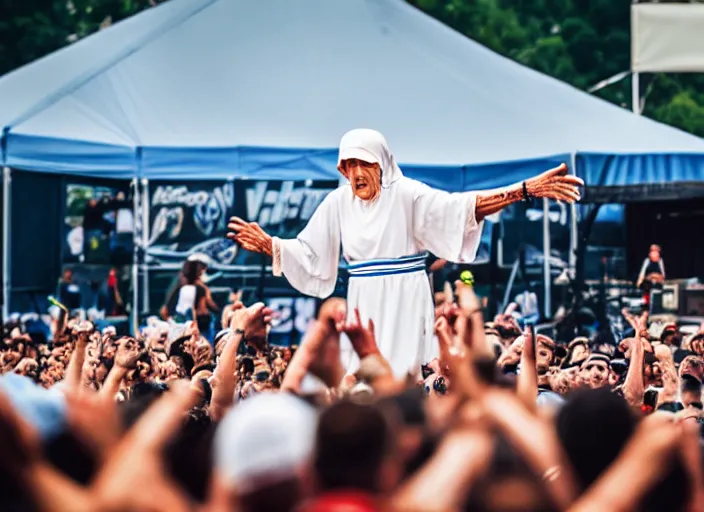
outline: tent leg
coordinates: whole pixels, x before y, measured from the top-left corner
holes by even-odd
[[[640,100],[640,86],[639,73],[633,72],[631,77],[632,93],[632,111],[637,115],[641,115]]]
[[[576,330],[580,327],[577,322],[577,316],[583,302],[582,292],[584,288],[585,260],[590,235],[597,216],[602,204],[598,203],[591,208],[582,223],[582,228],[579,241],[577,256],[577,265],[575,271],[575,276],[573,282],[574,301],[572,311],[574,315]]]
[[[519,269],[520,263],[520,255],[514,263],[505,289],[503,300],[500,313],[503,313],[506,309],[510,302],[512,288],[516,278]]]
[[[3,167],[3,187],[2,191],[3,197],[3,205],[2,218],[3,226],[2,241],[3,245],[2,260],[2,322],[6,321],[9,317],[10,290],[11,284],[10,274],[11,264],[11,235],[10,231],[11,227],[10,217],[11,185],[11,169],[8,167]]]
[[[543,198],[543,231],[544,275],[544,310],[545,318],[547,319],[551,318],[551,275],[550,254],[551,250],[550,235],[549,205],[549,201],[547,198]]]
[[[133,195],[133,215],[134,219],[133,242],[132,282],[132,324],[133,334],[136,335],[139,329],[139,312],[138,308],[139,296],[139,257],[140,247],[139,230],[142,225],[142,219],[140,219],[140,193],[138,180],[135,177],[132,181]]]
[[[578,240],[578,230],[577,205],[573,202],[570,206],[570,246],[568,258],[569,269],[574,272],[576,267]],[[576,153],[571,153],[570,171],[572,175],[577,176],[576,159]]]
[[[149,271],[146,259],[146,253],[149,241],[149,230],[150,226],[149,209],[149,180],[144,177],[141,181],[142,187],[142,199],[141,203],[142,209],[142,243],[141,245],[143,249],[142,256],[142,312],[147,315],[150,311],[149,292]]]

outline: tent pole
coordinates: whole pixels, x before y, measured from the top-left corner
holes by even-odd
[[[632,70],[633,63],[631,58],[631,78],[632,100],[632,112],[637,115],[641,115],[640,102],[640,86],[639,73]],[[631,4],[634,5],[639,3],[639,0],[631,0]],[[631,28],[631,43],[633,46],[633,34]],[[631,7],[631,12],[633,12],[633,7]]]
[[[2,265],[2,322],[4,323],[9,317],[10,291],[11,281],[10,277],[11,261],[11,235],[10,231],[11,227],[10,217],[11,185],[11,169],[6,166],[3,169],[3,187],[2,191],[3,197],[3,209],[2,216],[3,227],[2,240],[3,244]]]
[[[543,267],[544,275],[544,314],[546,319],[551,318],[551,275],[550,254],[551,250],[550,235],[549,202],[548,198],[543,198],[543,243],[544,263]]]
[[[575,202],[570,205],[570,248],[568,258],[568,263],[570,271],[574,271],[576,267],[578,240],[578,223],[577,206]],[[576,153],[572,153],[570,156],[570,173],[577,177],[576,158]]]
[[[140,211],[139,207],[140,203],[140,199],[139,182],[137,178],[133,178],[132,182],[133,194],[133,215],[134,219],[133,238],[133,251],[132,274],[132,324],[133,334],[136,335],[139,329],[139,313],[138,309],[139,291],[138,292],[139,277],[138,273],[139,269],[139,255],[140,247],[139,230],[141,226]]]
[[[633,71],[631,80],[632,88],[632,111],[637,115],[641,115],[640,100],[640,86],[639,73]]]
[[[149,217],[149,180],[145,178],[141,179],[142,185],[142,246],[143,250],[142,255],[142,313],[148,314],[150,310],[149,297],[149,274],[148,265],[146,259],[146,252],[148,247],[149,241],[150,215]]]

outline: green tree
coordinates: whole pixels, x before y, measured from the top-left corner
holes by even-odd
[[[407,0],[430,15],[495,51],[528,66],[585,90],[595,84],[630,68],[630,3],[610,0]],[[647,97],[644,115],[704,137],[704,74],[642,75],[641,92]],[[631,108],[631,80],[624,80],[619,83],[597,91],[595,95],[626,108]]]
[[[101,24],[119,21],[159,2],[155,0],[0,0],[0,75],[40,58],[100,29]]]

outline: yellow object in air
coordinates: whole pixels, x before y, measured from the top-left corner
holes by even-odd
[[[461,272],[460,276],[460,280],[464,283],[468,285],[473,286],[474,282],[474,277],[472,272],[468,270],[465,270]]]

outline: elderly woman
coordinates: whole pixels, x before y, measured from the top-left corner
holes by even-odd
[[[437,353],[437,343],[433,344],[434,322],[434,305],[426,273],[426,250],[449,262],[467,263],[474,260],[480,242],[483,219],[511,204],[534,197],[544,197],[571,202],[579,200],[578,186],[584,185],[579,178],[568,175],[564,164],[537,177],[503,189],[483,192],[449,193],[433,189],[403,175],[382,134],[371,129],[355,129],[344,135],[340,143],[338,169],[349,183],[330,193],[315,212],[305,229],[294,239],[284,240],[268,235],[255,223],[248,223],[238,218],[231,218],[229,236],[247,250],[267,254],[273,258],[274,275],[284,275],[292,286],[302,293],[322,298],[329,296],[335,288],[341,247],[343,256],[349,263],[349,275],[347,320],[352,321],[357,309],[364,323],[373,322],[377,345],[397,376],[419,371],[421,363],[431,360]],[[359,361],[349,346],[342,352],[347,371],[355,371]]]

